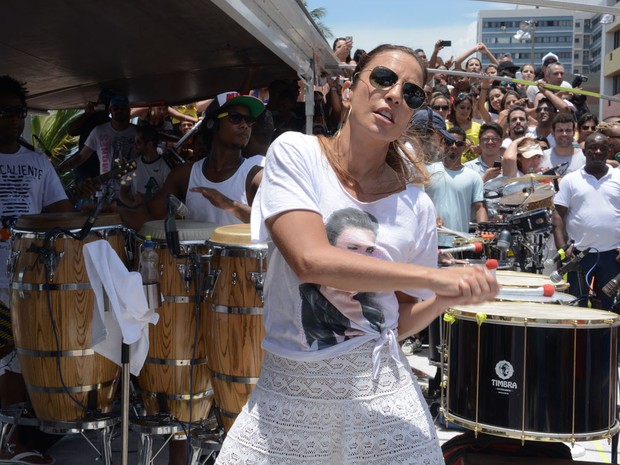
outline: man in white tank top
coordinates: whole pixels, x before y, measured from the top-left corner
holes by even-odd
[[[147,221],[166,218],[168,196],[173,195],[188,205],[188,219],[224,225],[249,222],[252,201],[262,178],[262,171],[265,156],[259,155],[246,159],[242,157],[242,150],[247,144],[251,135],[251,128],[257,118],[264,110],[264,105],[260,100],[250,96],[243,96],[236,92],[228,92],[219,95],[211,102],[205,111],[202,127],[196,137],[203,137],[209,149],[207,157],[191,164],[187,163],[173,169],[160,191],[145,205],[131,209],[123,208],[119,209],[120,213],[127,225],[137,230]]]

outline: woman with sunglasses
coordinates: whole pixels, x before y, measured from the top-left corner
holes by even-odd
[[[447,125],[448,128],[455,127],[459,127],[464,130],[467,138],[467,147],[463,155],[463,163],[475,159],[477,156],[472,149],[473,146],[477,146],[479,141],[479,131],[481,126],[479,122],[474,121],[474,111],[475,99],[470,93],[459,93],[456,97],[453,103],[452,108]]]
[[[599,122],[598,117],[595,115],[590,113],[586,113],[578,120],[577,124],[578,134],[577,138],[577,142],[583,151],[585,144],[585,140],[590,134],[594,133]]]
[[[449,99],[440,93],[436,92],[431,98],[429,105],[431,109],[442,116],[445,121],[447,121],[450,113],[450,104]]]
[[[424,104],[425,69],[410,48],[382,44],[362,58],[342,95],[346,111],[342,129],[331,138],[287,132],[272,143],[267,155],[265,172],[252,217],[252,237],[256,240],[272,240],[275,247],[271,256],[265,284],[264,320],[266,335],[262,345],[266,352],[259,379],[250,398],[227,435],[216,464],[335,464],[348,463],[392,465],[407,463],[444,464],[431,416],[398,341],[418,332],[455,303],[486,301],[497,292],[497,282],[483,270],[437,270],[437,242],[434,210],[429,198],[415,184],[426,179],[421,153],[413,154],[401,140],[415,110]],[[334,329],[340,318],[330,321],[330,338],[315,340],[326,324],[321,317],[302,319],[303,300],[299,288],[306,282],[331,291],[325,297],[346,317],[348,308],[360,305],[353,296],[358,292],[372,294],[373,308],[383,316],[372,324],[366,319],[344,321],[345,331]],[[359,210],[374,217],[378,231],[369,245],[373,255],[355,253],[366,240],[353,228],[339,238],[339,247],[331,244],[326,224],[333,213],[348,209]],[[306,329],[312,329],[313,340],[306,339]],[[346,220],[355,225],[355,214]]]

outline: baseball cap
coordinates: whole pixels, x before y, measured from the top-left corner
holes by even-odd
[[[527,159],[529,159],[537,155],[543,156],[543,152],[541,146],[538,144],[534,144],[536,145],[531,145],[526,148],[523,152],[519,152],[521,156],[522,156]]]
[[[557,55],[553,53],[547,53],[542,59],[542,63],[543,65],[547,65],[550,63],[559,61],[559,59]]]
[[[243,95],[235,91],[230,91],[218,94],[208,106],[204,112],[204,117],[213,117],[223,112],[228,106],[238,105],[245,106],[250,112],[251,116],[256,117],[264,111],[264,105],[261,100],[251,96]]]
[[[433,129],[439,131],[446,140],[453,142],[456,140],[451,133],[447,131],[444,118],[438,113],[431,110],[429,106],[425,109],[418,110],[413,116],[411,121],[410,128],[417,133],[423,135],[427,135],[428,129]]]
[[[127,97],[123,95],[120,95],[116,94],[111,98],[110,102],[110,106],[113,106],[117,105],[122,106],[129,107],[129,102]]]

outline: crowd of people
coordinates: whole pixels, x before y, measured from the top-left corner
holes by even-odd
[[[274,243],[265,284],[265,358],[259,383],[226,439],[217,464],[289,463],[293,456],[319,463],[340,463],[363,454],[367,463],[443,463],[434,427],[424,400],[397,342],[417,334],[451,306],[493,300],[499,286],[492,274],[481,268],[437,267],[437,228],[469,233],[472,224],[495,221],[487,205],[484,186],[497,179],[546,174],[558,179],[553,216],[553,240],[559,250],[572,240],[569,257],[587,248],[592,251],[581,265],[595,278],[594,285],[574,274],[570,292],[577,296],[595,292],[602,308],[612,310],[612,298],[602,296],[600,288],[620,272],[620,172],[616,155],[620,150],[620,117],[600,122],[573,93],[548,90],[546,83],[569,89],[559,57],[549,52],[540,63],[515,67],[509,56],[494,57],[482,43],[446,63],[439,55],[444,43],[438,40],[429,61],[424,51],[389,45],[352,54],[352,37],[335,39],[334,52],[343,65],[341,75],[327,76],[314,87],[314,135],[305,135],[304,99],[307,94],[297,81],[274,81],[268,88],[226,92],[211,99],[177,107],[132,108],[126,96],[105,89],[68,128],[71,135],[80,136],[80,151],[55,168],[46,157],[33,151],[21,137],[28,109],[25,85],[10,76],[0,76],[0,213],[3,229],[0,260],[8,262],[11,229],[21,215],[82,210],[86,212],[105,194],[114,199],[108,208],[118,212],[126,226],[138,231],[145,222],[165,218],[171,194],[187,204],[190,219],[220,225],[251,223],[253,239]],[[0,273],[1,321],[0,400],[3,408],[26,398],[11,337],[8,276]],[[14,436],[11,449],[0,451],[0,460],[24,454],[26,463],[51,464],[52,459]],[[124,186],[114,177],[103,178],[123,162],[136,161],[135,177]],[[57,172],[74,171],[80,194],[68,198]],[[186,463],[185,448],[175,446],[170,455],[170,464]],[[517,74],[537,85],[515,85],[504,78]],[[481,75],[476,78],[450,75],[452,69]],[[290,416],[293,404],[299,414]],[[445,72],[429,74],[427,68]]]

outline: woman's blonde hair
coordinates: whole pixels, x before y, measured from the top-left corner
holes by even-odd
[[[424,163],[424,153],[421,145],[416,138],[404,132],[399,139],[390,142],[385,162],[394,170],[404,183],[419,184],[428,182],[428,175]],[[322,135],[317,136],[322,150],[331,167],[342,181],[349,185],[358,187],[358,183],[348,172],[342,162],[342,158],[337,146],[340,130],[334,136],[330,137]],[[423,82],[427,81],[428,75],[426,67],[419,57],[409,47],[387,44],[383,44],[364,55],[357,64],[352,80],[352,88],[358,83],[360,73],[374,57],[382,53],[393,51],[405,52],[415,58],[423,72]],[[342,124],[347,124],[350,107]]]

